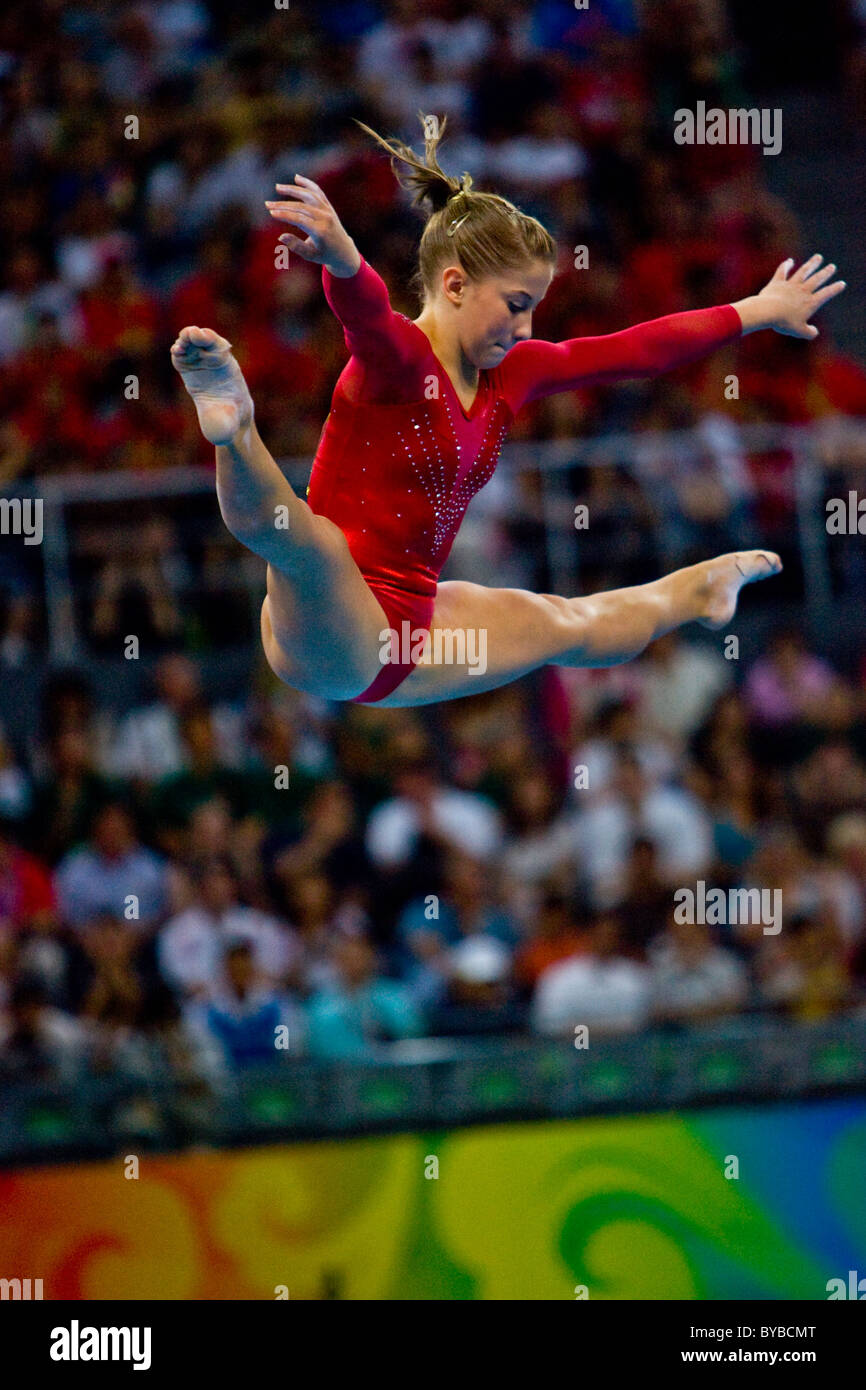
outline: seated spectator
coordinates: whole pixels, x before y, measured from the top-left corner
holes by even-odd
[[[8,1003],[0,1019],[0,1072],[7,1080],[25,1078],[29,1081],[47,1081],[71,1084],[76,1080],[87,1059],[87,1033],[80,1021],[59,1009],[50,1006],[43,985],[26,977],[18,980],[13,987]]]
[[[305,810],[321,780],[297,763],[297,735],[293,722],[287,713],[270,705],[256,719],[251,730],[252,755],[246,763],[245,770],[249,792],[249,814],[255,817],[270,834],[284,838],[295,838],[301,829]],[[285,768],[285,773],[277,781],[277,770]]]
[[[214,1072],[234,1072],[253,1065],[271,1063],[297,1055],[303,1050],[305,1030],[303,1012],[288,994],[278,992],[262,980],[256,969],[253,948],[249,942],[239,941],[228,945],[225,960],[226,985],[210,1001],[188,1004],[186,1012],[187,1024],[194,1038],[212,1052],[211,1066]]]
[[[684,641],[679,633],[672,632],[652,643],[642,659],[643,694],[637,709],[637,720],[642,730],[655,730],[677,745],[686,741],[695,732],[718,696],[732,681],[731,664],[711,648]]]
[[[577,1026],[588,1025],[592,1035],[637,1033],[649,1023],[651,1008],[651,975],[647,967],[626,957],[622,950],[620,924],[615,916],[605,915],[597,918],[589,929],[586,952],[548,968],[540,975],[532,1002],[531,1023],[534,1032],[551,1038],[572,1039]]]
[[[578,928],[570,901],[556,890],[548,890],[543,899],[528,940],[519,946],[514,956],[514,980],[522,990],[529,992],[534,990],[542,974],[550,967],[586,951],[588,944],[586,933]]]
[[[747,970],[734,953],[715,944],[708,926],[697,923],[679,923],[672,912],[665,931],[652,942],[648,948],[654,1015],[659,1021],[698,1024],[735,1012],[746,1002],[749,990]]]
[[[65,856],[56,870],[55,883],[61,915],[71,926],[80,927],[102,912],[108,912],[130,923],[136,923],[139,930],[156,919],[166,907],[166,863],[139,842],[131,813],[122,802],[111,802],[98,811],[93,821],[89,843]]]
[[[147,1075],[149,1071],[146,1041],[138,1028],[144,991],[137,963],[141,943],[125,922],[108,914],[90,921],[83,933],[82,943],[89,969],[89,977],[81,1000],[80,1015],[90,1028],[90,1063],[93,1070]]]
[[[480,859],[489,859],[500,846],[499,815],[487,800],[477,794],[453,790],[443,784],[433,764],[424,758],[396,766],[394,777],[396,796],[381,803],[369,818],[366,841],[368,853],[376,866],[382,869],[404,869],[417,852],[419,840],[426,838],[439,847],[462,849]]]
[[[583,810],[610,790],[616,775],[619,758],[629,752],[639,763],[650,784],[668,781],[678,773],[678,760],[669,742],[652,729],[640,723],[636,714],[643,695],[643,663],[635,662],[614,670],[618,685],[599,699],[592,709],[591,722],[587,735],[576,747],[572,756],[572,768],[585,768],[585,786],[575,786],[574,801]],[[628,671],[631,687],[621,691],[619,686]],[[585,672],[590,675],[603,673]],[[568,671],[570,677],[576,672]]]
[[[866,815],[859,813],[848,813],[834,819],[827,829],[826,848],[832,867],[827,871],[834,877],[840,929],[846,944],[850,946],[861,942],[866,932]]]
[[[800,630],[792,628],[778,633],[771,639],[768,652],[754,663],[747,677],[744,692],[750,715],[764,732],[762,762],[788,763],[810,751],[817,741],[818,731],[846,726],[854,716],[850,692],[826,661],[808,652]]]
[[[866,810],[866,766],[856,754],[852,744],[843,738],[835,737],[819,745],[791,774],[792,801],[802,825],[824,824],[834,816],[847,811]]]
[[[647,944],[663,930],[671,902],[671,890],[659,871],[657,847],[648,838],[638,838],[632,846],[624,873],[623,892],[617,911],[622,928],[622,941],[625,952],[639,960],[644,960]]]
[[[507,809],[507,831],[500,863],[504,877],[506,897],[511,910],[521,922],[528,923],[536,916],[543,890],[555,880],[564,893],[575,887],[577,850],[576,835],[576,819],[573,811],[562,809],[563,798],[548,773],[537,769],[529,769],[512,784]]]
[[[238,900],[238,882],[231,865],[225,858],[200,862],[194,870],[195,899],[182,912],[166,921],[157,934],[156,947],[159,970],[165,982],[185,997],[210,999],[225,986],[226,949],[229,942],[246,941],[253,953],[253,962],[262,984],[278,988],[300,965],[301,945],[297,935],[284,923],[255,908],[244,906]]]
[[[313,992],[333,985],[337,978],[334,956],[334,946],[340,940],[363,935],[368,924],[365,913],[341,911],[333,881],[323,873],[315,871],[296,875],[289,881],[282,901],[302,951],[299,965],[295,967],[293,978],[304,993]]]
[[[5,820],[0,819],[0,918],[17,930],[30,930],[53,924],[56,916],[55,894],[48,866],[37,856],[21,848],[12,837],[14,832]]]
[[[398,943],[410,951],[415,930],[436,930],[447,944],[454,944],[469,936],[491,936],[508,945],[513,944],[517,936],[516,924],[510,915],[494,902],[492,884],[483,864],[467,854],[452,852],[445,861],[443,895],[430,895],[410,901],[398,919],[397,931]]]
[[[503,943],[492,936],[470,935],[448,949],[443,964],[447,985],[442,995],[431,1004],[429,1016],[432,1030],[436,1035],[455,1036],[513,1033],[523,1025],[525,1010],[514,1002],[511,984],[511,953]]]
[[[589,878],[594,902],[599,907],[619,902],[629,854],[635,839],[644,838],[652,841],[658,856],[659,872],[665,882],[676,883],[696,877],[710,864],[712,847],[710,822],[705,810],[693,795],[675,786],[650,786],[637,759],[631,755],[622,755],[612,790],[585,811],[579,822],[578,843]]]
[[[300,874],[322,873],[338,887],[366,886],[371,876],[371,868],[357,823],[356,809],[346,784],[335,779],[315,787],[303,804],[301,833],[274,856],[273,873],[286,887]]]
[[[34,791],[33,802],[26,829],[28,844],[52,866],[85,839],[98,809],[121,792],[119,784],[111,781],[97,770],[92,735],[85,727],[67,727],[54,730],[47,740],[50,770],[38,778]]]
[[[222,761],[212,714],[208,707],[198,706],[184,714],[180,721],[180,733],[183,745],[185,767],[162,778],[152,788],[148,808],[155,827],[156,838],[166,852],[179,852],[182,848],[185,830],[196,808],[216,796],[225,797],[234,818],[242,818],[249,810],[249,789],[245,775]]]
[[[757,851],[759,828],[757,771],[753,760],[744,753],[719,768],[716,779],[706,777],[704,784],[713,819],[713,837],[715,856],[719,864],[733,872],[741,868]]]
[[[333,947],[333,959],[337,977],[334,983],[318,991],[308,1003],[309,1049],[311,1056],[334,1058],[374,1058],[388,1041],[423,1036],[423,1020],[406,986],[377,974],[375,953],[370,943],[362,938],[338,940]]]
[[[103,769],[106,774],[148,784],[184,769],[186,756],[181,731],[181,720],[204,703],[200,670],[196,663],[182,652],[174,651],[161,657],[154,668],[152,680],[156,697],[151,703],[132,709],[117,723]],[[230,707],[219,703],[210,711],[221,763],[237,766],[240,756],[240,716]]]
[[[789,917],[784,931],[778,938],[774,938],[758,953],[755,966],[764,1000],[799,1020],[819,1022],[836,1014],[853,1000],[852,980],[844,949],[837,929],[818,907],[811,911],[805,910]]]

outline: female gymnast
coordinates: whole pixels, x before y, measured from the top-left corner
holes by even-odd
[[[329,700],[411,707],[495,689],[544,665],[603,667],[628,661],[659,636],[691,621],[721,629],[735,613],[740,587],[780,572],[779,556],[761,550],[723,555],[639,586],[588,596],[566,597],[438,579],[469,501],[492,475],[506,430],[523,403],[584,385],[657,375],[761,328],[808,340],[818,335],[809,321],[818,308],[846,288],[817,254],[798,267],[786,260],[760,293],[734,304],[675,314],[613,334],[553,343],[531,339],[532,314],[553,280],[557,248],[544,226],[498,195],[472,190],[472,177],[450,178],[440,168],[436,149],[445,125],[425,118],[425,158],[363,127],[391,156],[396,175],[430,211],[418,251],[423,307],[414,321],[392,310],[385,283],[359,252],[320,186],[300,173],[267,204],[272,217],[299,230],[278,238],[296,255],[321,266],[325,297],[344,328],[350,359],[339,377],[317,451],[305,502],[294,493],[256,431],[252,398],[228,342],[210,328],[184,327],[171,350],[207,439],[216,446],[217,494],[225,525],[238,540],[267,561],[267,593],[261,609],[261,635],[268,663],[284,683]]]

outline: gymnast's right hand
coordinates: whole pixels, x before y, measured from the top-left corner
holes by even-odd
[[[277,192],[288,196],[288,201],[267,201],[266,206],[273,217],[296,226],[306,233],[306,238],[290,233],[280,235],[279,241],[305,260],[326,266],[331,273],[340,278],[350,278],[360,268],[361,258],[356,246],[343,227],[335,210],[317,183],[297,173],[293,185],[276,184]]]

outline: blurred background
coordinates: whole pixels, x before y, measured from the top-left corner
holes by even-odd
[[[0,488],[8,502],[43,499],[43,543],[3,534],[0,572],[0,1185],[17,1216],[0,1237],[0,1276],[45,1277],[47,1297],[269,1298],[280,1283],[295,1297],[572,1297],[576,1283],[609,1298],[824,1298],[824,1282],[866,1261],[861,1175],[866,1152],[866,563],[861,535],[828,533],[827,501],[866,488],[866,331],[863,320],[866,111],[866,2],[765,0],[591,0],[586,11],[557,0],[237,6],[222,0],[37,0],[0,16]],[[405,314],[421,224],[382,156],[350,118],[419,145],[418,110],[449,116],[441,162],[536,214],[558,239],[562,261],[533,331],[557,341],[754,294],[784,259],[822,252],[851,286],[808,343],[763,333],[661,380],[561,394],[522,411],[493,482],[472,502],[445,576],[571,594],[638,583],[707,555],[760,544],[781,552],[784,576],[747,593],[730,643],[704,631],[670,635],[630,665],[608,672],[547,671],[491,694],[415,711],[328,705],[279,684],[259,649],[265,565],[227,534],[215,502],[213,460],[167,355],[184,323],[210,325],[229,338],[252,388],[261,435],[301,493],[346,350],[314,266],[275,267],[275,233],[263,201],[298,170],[319,182]],[[674,144],[674,111],[697,105],[781,109],[783,150]],[[698,882],[783,891],[784,927],[677,925],[672,893]],[[149,1181],[119,1183],[121,1156],[145,1154]],[[740,1182],[722,1172],[731,1154],[745,1163]]]

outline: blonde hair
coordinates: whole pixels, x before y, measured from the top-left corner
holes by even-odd
[[[504,198],[491,193],[473,190],[472,176],[465,171],[458,180],[446,174],[438,162],[437,151],[448,120],[419,112],[424,131],[424,160],[400,139],[385,139],[361,121],[354,122],[390,154],[395,177],[402,186],[414,192],[412,206],[430,208],[419,248],[419,265],[414,280],[423,298],[435,290],[439,268],[456,259],[472,281],[541,259],[555,266],[557,253],[555,241],[541,223]]]

